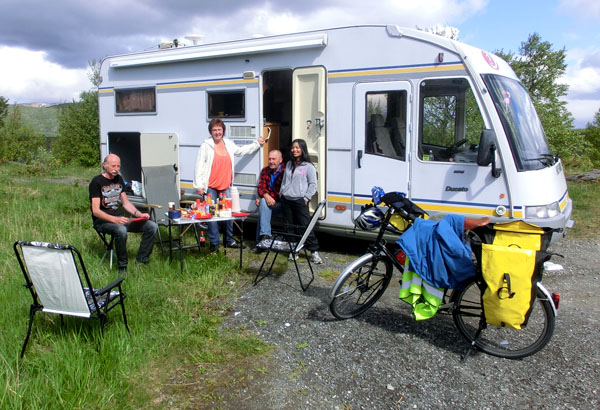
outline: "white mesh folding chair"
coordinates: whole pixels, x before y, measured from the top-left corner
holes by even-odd
[[[279,253],[290,254],[293,260],[301,287],[304,292],[314,280],[314,274],[311,263],[304,245],[309,235],[313,230],[320,215],[327,201],[323,199],[318,205],[308,225],[302,234],[296,234],[291,232],[281,231],[272,231],[272,240],[265,242],[261,242],[256,246],[267,251],[257,274],[253,282],[255,285],[271,273],[272,268]],[[307,260],[310,273],[310,277],[308,282],[303,281],[301,273],[297,263],[297,256],[304,249],[304,254]],[[274,252],[274,256],[267,271],[263,273],[263,268],[271,252]]]
[[[26,281],[25,285],[29,290],[33,299],[30,310],[28,331],[21,352],[22,358],[30,336],[35,313],[39,311],[61,315],[61,322],[64,315],[86,318],[94,318],[100,321],[102,331],[106,322],[108,312],[117,306],[121,306],[124,324],[129,333],[126,316],[124,302],[126,295],[122,292],[121,285],[124,278],[119,278],[107,286],[101,289],[94,289],[91,283],[81,255],[77,249],[70,245],[64,245],[41,242],[16,241],[13,247]]]

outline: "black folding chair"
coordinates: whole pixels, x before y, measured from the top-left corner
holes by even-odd
[[[289,254],[293,260],[301,287],[304,292],[314,280],[314,274],[310,260],[307,251],[304,247],[305,242],[314,228],[323,208],[326,204],[326,200],[322,200],[318,205],[308,225],[302,234],[297,234],[285,231],[272,231],[272,239],[267,242],[260,242],[257,247],[267,251],[258,272],[255,277],[253,283],[255,285],[271,273],[273,266],[278,255],[283,252]],[[309,282],[304,282],[301,273],[297,263],[297,256],[303,251],[308,263],[310,274]],[[274,252],[274,256],[267,271],[263,273],[263,268],[271,252]]]
[[[108,252],[109,254],[109,266],[112,270],[113,255],[114,251],[114,236],[108,233],[102,232],[94,228],[94,229],[100,238],[103,243],[104,247],[104,253],[101,259],[101,265]],[[108,235],[110,239],[106,239]]]
[[[124,303],[126,295],[122,292],[121,284],[125,278],[119,278],[107,286],[101,289],[95,289],[92,285],[81,255],[74,246],[39,242],[16,241],[13,247],[26,281],[25,285],[29,290],[33,299],[30,309],[28,331],[21,352],[22,358],[30,336],[35,313],[39,311],[47,313],[59,314],[62,322],[63,315],[96,319],[100,321],[102,331],[107,320],[107,313],[117,306],[121,307],[125,327],[129,333]]]

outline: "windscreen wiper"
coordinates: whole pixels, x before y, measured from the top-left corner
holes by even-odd
[[[558,160],[558,155],[556,154],[544,153],[546,154],[541,154],[540,153],[541,157],[533,158],[528,158],[524,160],[526,161],[539,161],[545,166],[553,166]]]

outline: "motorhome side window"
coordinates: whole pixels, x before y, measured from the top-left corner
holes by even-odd
[[[457,78],[445,79],[426,80],[421,83],[420,90],[420,129],[418,153],[419,158],[425,161],[476,163],[477,159],[477,147],[481,132],[484,127],[483,119],[469,83],[466,79]]]
[[[116,113],[121,114],[150,113],[156,113],[156,95],[154,87],[150,87],[146,88],[124,89],[115,91],[116,101]]]
[[[208,116],[210,119],[215,118],[245,118],[245,94],[243,90],[237,90],[235,91],[230,91],[208,92]]]
[[[407,91],[379,91],[367,93],[366,112],[365,153],[379,155],[401,160],[405,160],[406,122],[406,117]]]

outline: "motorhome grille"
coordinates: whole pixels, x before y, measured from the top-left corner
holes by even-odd
[[[256,126],[235,126],[229,125],[229,138],[249,138],[253,139],[256,138]]]
[[[234,184],[239,185],[243,185],[256,186],[257,184],[257,178],[256,174],[240,173],[235,173],[234,180]]]

